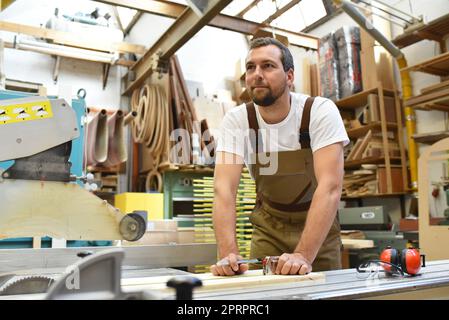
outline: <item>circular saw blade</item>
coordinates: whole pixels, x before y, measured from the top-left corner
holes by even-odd
[[[43,293],[47,292],[49,288],[54,281],[54,279],[49,277],[43,276],[28,276],[14,279],[5,284],[0,290],[0,295],[9,295],[28,294]]]

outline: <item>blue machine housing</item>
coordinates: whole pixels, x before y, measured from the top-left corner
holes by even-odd
[[[78,138],[72,141],[72,146],[71,155],[69,159],[72,165],[71,168],[71,174],[78,176],[82,176],[85,172],[83,172],[83,161],[85,133],[84,120],[86,116],[86,106],[85,101],[82,97],[77,99],[72,99],[71,104],[72,107],[76,113],[77,119],[78,131],[80,134]],[[33,238],[12,238],[0,240],[0,249],[23,248],[33,248]],[[112,241],[89,241],[67,240],[67,247],[101,246],[107,246],[112,244]],[[0,100],[4,100],[36,96],[35,94],[31,94],[7,90],[0,90]],[[50,237],[41,238],[41,248],[50,248],[52,243],[52,242]],[[0,162],[0,168],[6,170],[14,164],[14,160]],[[76,183],[83,187],[83,182],[78,180]],[[49,99],[58,99],[54,96],[48,96]]]

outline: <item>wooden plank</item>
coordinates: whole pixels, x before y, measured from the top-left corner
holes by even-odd
[[[414,28],[410,31],[402,34],[395,38],[392,42],[400,48],[406,47],[429,37],[434,40],[443,39],[449,32],[449,14],[446,14],[426,24],[422,24],[422,26],[417,29]]]
[[[421,104],[426,102],[430,102],[437,99],[442,98],[449,97],[449,88],[444,89],[436,91],[425,94],[423,94],[416,96],[412,97],[404,102],[405,106],[413,106]]]
[[[377,122],[370,123],[366,125],[361,126],[357,128],[347,130],[347,135],[348,133],[349,138],[358,138],[364,136],[369,130],[376,131],[380,131],[381,129],[381,122],[379,121],[375,121]],[[395,130],[398,128],[397,124],[392,122],[388,122],[387,125],[387,129],[390,130]]]
[[[449,80],[447,80],[442,82],[441,82],[421,89],[421,93],[424,94],[425,94],[432,92],[440,90],[438,89],[449,87]]]
[[[373,248],[374,246],[374,242],[373,240],[353,239],[347,239],[343,238],[342,241],[343,247],[346,249],[358,249]]]
[[[358,160],[356,160],[346,161],[344,165],[345,169],[352,169],[357,168],[364,164],[381,164],[385,163],[385,158],[383,157],[368,157],[370,158],[365,158]],[[390,161],[393,163],[400,163],[401,159],[400,157],[390,157]]]
[[[263,24],[269,24],[284,13],[289,10],[294,6],[300,2],[302,0],[291,0],[291,1],[278,10],[267,18],[266,20],[261,23]]]
[[[324,273],[313,272],[306,275],[263,275],[263,271],[261,270],[250,270],[241,275],[231,276],[215,276],[210,273],[198,274],[192,275],[203,282],[203,286],[199,288],[195,289],[195,291],[217,290],[220,289],[258,287],[269,285],[284,283],[291,283],[307,281],[324,281],[325,277]],[[158,277],[132,278],[122,279],[122,286],[129,289],[137,287],[141,288],[157,290],[174,290],[170,288],[167,288],[166,283],[174,276],[160,276]]]
[[[378,89],[379,88],[375,87],[355,94],[337,101],[335,103],[339,108],[346,109],[355,109],[365,105],[368,103],[368,98],[369,94],[378,93]],[[387,89],[383,89],[384,96],[394,97],[395,92],[392,90]]]
[[[402,168],[403,184],[404,188],[408,190],[408,174],[406,156],[404,142],[402,138],[403,132],[402,124],[403,122],[402,117],[403,119],[403,115],[401,102],[398,95],[396,93],[395,96],[395,104],[397,124],[397,132],[398,142],[400,150]]]
[[[261,0],[254,0],[244,8],[243,7],[242,11],[237,14],[237,16],[242,17],[249,11],[258,4]]]
[[[48,40],[52,40],[57,43],[81,48],[100,51],[109,52],[131,53],[138,54],[142,54],[146,51],[144,46],[122,42],[108,42],[98,37],[94,38],[88,34],[79,34],[49,29],[20,24],[4,21],[0,21],[0,30],[33,36],[39,38],[43,38]]]
[[[386,168],[387,182],[387,193],[392,193],[392,185],[391,168],[389,148],[389,144],[388,140],[386,123],[387,123],[386,117],[385,102],[384,96],[382,88],[382,83],[380,82],[378,83],[379,91],[379,107],[381,119],[382,134],[382,138],[384,151],[384,155]]]
[[[362,155],[368,145],[368,144],[372,137],[372,132],[373,131],[369,130],[364,137],[361,142],[359,147],[355,152],[352,159],[355,160],[361,159],[362,157]]]
[[[414,138],[415,142],[426,144],[432,144],[436,142],[445,138],[449,137],[449,131],[441,131],[437,132],[426,133],[418,134],[414,134],[413,136],[413,140]]]
[[[427,60],[421,62],[415,65],[400,69],[401,72],[406,71],[419,71],[424,72],[435,75],[442,76],[449,76],[449,52],[447,52],[442,54],[435,56]]]

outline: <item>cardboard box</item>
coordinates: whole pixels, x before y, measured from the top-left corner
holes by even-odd
[[[164,197],[163,193],[124,193],[115,195],[115,205],[121,212],[126,213],[131,213],[134,211],[147,211],[148,216],[148,220],[155,220],[164,218]]]

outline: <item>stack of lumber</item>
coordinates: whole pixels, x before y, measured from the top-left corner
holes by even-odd
[[[421,94],[413,97],[405,101],[405,105],[415,107],[435,109],[447,111],[449,110],[449,79],[440,83],[435,84],[421,89]]]
[[[376,170],[370,170],[362,169],[360,170],[350,171],[345,174],[343,184],[343,188],[342,195],[349,196],[357,196],[371,194],[375,194],[377,191],[377,187]]]
[[[202,179],[194,179],[194,216],[195,238],[195,243],[216,243],[212,220],[213,198],[214,197],[213,186],[214,181],[212,177],[205,177]],[[255,183],[251,178],[246,167],[241,178],[236,198],[236,232],[239,251],[243,258],[249,258],[250,252],[250,246],[252,234],[252,226],[249,220],[249,216],[254,206],[256,198]],[[209,265],[196,265],[193,271],[197,273],[205,272],[209,272]]]

